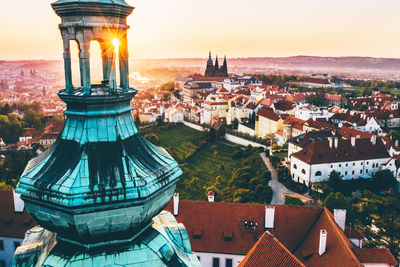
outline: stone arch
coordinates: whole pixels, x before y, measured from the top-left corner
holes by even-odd
[[[82,86],[82,80],[80,71],[79,60],[79,52],[80,50],[78,41],[74,39],[69,39],[68,41],[70,57],[71,61],[71,82],[72,88],[74,88]]]
[[[92,84],[101,84],[104,79],[103,74],[103,64],[102,51],[100,43],[100,42],[102,42],[95,39],[90,42],[90,49],[89,51],[90,57],[89,59],[91,71],[90,74],[91,74],[90,79]]]

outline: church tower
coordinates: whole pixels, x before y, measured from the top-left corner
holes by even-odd
[[[177,223],[173,215],[163,210],[172,197],[181,171],[177,164],[165,150],[150,143],[141,136],[133,121],[130,102],[138,91],[129,86],[127,34],[128,27],[126,19],[134,9],[123,0],[59,0],[51,5],[61,20],[59,27],[62,36],[64,48],[65,88],[57,94],[67,104],[65,127],[53,146],[29,162],[20,179],[16,192],[20,194],[30,215],[41,225],[28,231],[23,244],[16,250],[14,266],[138,266],[200,266],[199,261],[192,251],[185,228]],[[99,42],[102,51],[103,79],[102,84],[92,84],[90,78],[90,44],[93,40]],[[77,87],[72,84],[70,41],[77,42],[79,49],[79,59],[81,82]],[[120,83],[116,81],[118,63]]]
[[[226,56],[224,56],[224,61],[220,71],[222,77],[228,77],[228,70]]]
[[[209,58],[207,62],[205,74],[205,77],[213,77],[213,62],[211,56],[211,51],[209,51]]]
[[[221,76],[219,74],[219,67],[218,56],[216,56],[215,64],[213,70],[213,77],[217,77]]]

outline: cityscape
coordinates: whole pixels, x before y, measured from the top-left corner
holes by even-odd
[[[366,19],[374,9],[392,14],[400,5],[387,0],[382,3],[359,5],[365,14],[357,14],[355,26],[345,27],[346,18],[334,25],[316,13],[325,9],[325,4],[297,7],[321,20],[321,26],[333,36],[340,30],[347,41],[323,46],[327,35],[316,30],[319,26],[291,11],[281,17],[292,16],[304,27],[304,36],[313,36],[314,43],[307,44],[284,25],[268,30],[255,12],[253,18],[243,10],[243,19],[236,25],[237,43],[231,42],[231,30],[221,31],[220,24],[212,25],[211,13],[206,15],[204,24],[188,21],[182,26],[178,20],[193,12],[194,21],[200,12],[215,7],[219,12],[215,22],[230,22],[236,7],[205,1],[201,7],[190,3],[182,4],[183,13],[175,13],[162,2],[156,1],[159,6],[125,0],[55,0],[36,4],[38,19],[34,24],[43,23],[43,31],[36,37],[47,41],[44,50],[35,48],[33,37],[31,54],[25,55],[28,42],[14,46],[15,39],[32,35],[23,28],[14,37],[4,28],[5,38],[0,41],[0,168],[0,267],[45,266],[199,266],[211,267],[286,266],[400,266],[400,59],[391,45],[358,41],[368,29],[388,24],[388,28],[377,34],[384,41],[396,43],[385,34],[400,21],[382,17],[376,25]],[[298,47],[275,44],[286,35],[298,39]],[[176,39],[181,29],[182,45],[165,39],[165,46],[157,39],[167,34]],[[260,30],[269,31],[272,42],[255,33]],[[164,15],[161,8],[170,13],[171,19],[160,25]],[[12,12],[17,7],[11,2],[5,6]],[[159,34],[150,46],[148,37]],[[206,41],[201,30],[207,31],[210,36]],[[283,4],[269,3],[278,10]],[[260,8],[267,4],[252,0]],[[243,39],[250,43],[238,48]],[[356,25],[360,32],[351,36]],[[17,31],[18,23],[9,27]],[[32,12],[21,8],[24,15]],[[149,23],[150,17],[158,23]]]

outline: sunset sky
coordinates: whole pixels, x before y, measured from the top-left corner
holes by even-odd
[[[351,56],[400,57],[400,0],[246,0],[125,0],[136,8],[128,20],[131,27],[129,34],[129,45],[130,55],[136,58],[206,57],[209,50],[222,56],[225,54],[229,57],[310,55],[333,56]],[[50,7],[51,0],[2,0],[0,12],[0,59],[62,59],[62,41],[57,26],[60,20]]]

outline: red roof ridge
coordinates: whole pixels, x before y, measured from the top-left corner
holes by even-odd
[[[298,266],[305,267],[305,265],[276,238],[267,230],[258,240],[250,250],[247,254],[245,258],[240,262],[239,267],[249,266],[253,267],[259,266],[260,262],[264,264],[269,264],[269,266],[278,266],[275,264],[282,264],[281,260],[284,260],[286,265],[284,266]],[[286,254],[279,253],[279,255],[274,255],[274,260],[279,262],[274,262],[273,265],[270,261],[266,262],[264,257],[271,254],[269,253],[262,253],[264,248],[266,248],[267,244],[262,244],[269,241],[266,239],[270,239],[273,243],[279,247],[275,249],[283,249]],[[261,255],[257,254],[260,253],[261,251]],[[263,258],[260,257],[264,256]]]
[[[359,266],[363,266],[355,254],[353,253],[352,248],[354,248],[355,247],[351,241],[347,238],[345,234],[334,220],[334,217],[332,213],[326,208],[324,208],[324,212],[326,212],[328,216],[329,221],[335,225],[334,229],[338,234],[340,239],[348,245],[345,247]]]

